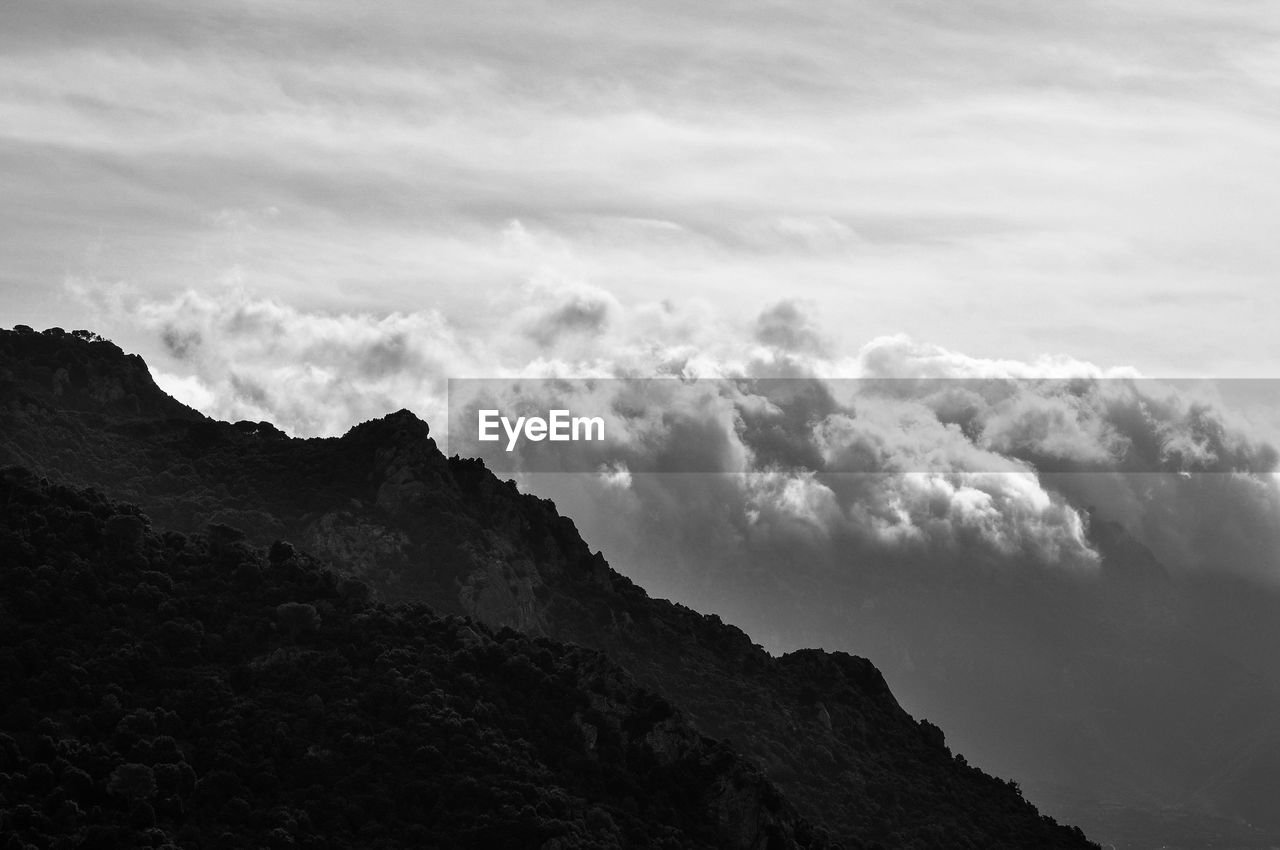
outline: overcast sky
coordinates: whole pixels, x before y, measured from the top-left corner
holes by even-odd
[[[148,303],[172,303],[180,292],[272,302],[307,315],[430,313],[467,338],[503,333],[507,307],[548,287],[607,293],[610,309],[693,308],[744,328],[779,298],[795,298],[835,347],[852,351],[880,334],[898,333],[980,357],[1032,358],[1047,352],[1158,375],[1275,376],[1280,341],[1268,318],[1280,314],[1273,278],[1280,267],[1280,5],[1264,2],[673,3],[191,2],[15,0],[0,7],[0,309],[11,323],[99,328],[144,355],[159,351],[155,334],[106,314],[93,294],[115,286]]]

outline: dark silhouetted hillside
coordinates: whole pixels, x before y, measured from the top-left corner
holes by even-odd
[[[442,456],[423,423],[406,410],[356,427],[340,438],[293,440],[266,423],[223,423],[184,414],[138,387],[138,405],[68,405],[50,388],[56,362],[88,360],[84,374],[105,375],[119,350],[75,335],[0,332],[0,426],[0,463],[17,463],[55,479],[104,488],[111,496],[137,503],[160,525],[192,533],[212,523],[239,528],[252,546],[283,538],[369,584],[382,602],[426,602],[438,611],[602,651],[640,683],[682,710],[695,728],[758,764],[806,817],[849,847],[975,848],[1088,847],[1082,834],[1039,815],[1013,785],[984,774],[950,753],[938,728],[914,720],[900,708],[877,669],[863,658],[808,650],[773,659],[738,629],[679,605],[651,598],[587,548],[572,524],[547,501],[519,493],[513,483],[500,481],[477,461]]]
[[[194,536],[158,531],[136,509],[11,468],[0,472],[0,580],[6,590],[0,619],[0,830],[15,847],[306,847],[575,848],[637,847],[783,850],[826,846],[758,770],[724,746],[700,735],[673,708],[597,652],[436,614],[421,603],[390,608],[370,602],[367,585],[335,575],[286,543],[259,550],[224,525]]]

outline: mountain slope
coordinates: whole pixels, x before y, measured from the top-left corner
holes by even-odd
[[[203,535],[161,534],[134,508],[35,478],[23,469],[0,470],[0,581],[8,591],[0,607],[0,685],[8,700],[0,716],[0,831],[37,846],[249,846],[360,847],[589,848],[632,846],[798,850],[827,846],[756,769],[722,745],[697,734],[679,713],[598,653],[434,613],[421,604],[390,609],[369,603],[367,586],[337,577],[286,544],[255,550],[224,526]]]
[[[287,538],[372,585],[384,601],[426,601],[437,609],[603,651],[643,684],[681,708],[700,732],[721,739],[761,765],[806,816],[849,846],[971,847],[1089,847],[1080,833],[1042,818],[1013,787],[953,758],[936,726],[911,719],[899,706],[876,669],[863,658],[812,650],[773,659],[739,630],[670,602],[652,599],[587,548],[572,523],[546,501],[522,494],[474,461],[442,456],[424,424],[406,410],[356,427],[339,439],[291,440],[266,423],[214,423],[141,391],[124,408],[81,403],[94,395],[76,377],[110,372],[120,351],[70,334],[0,333],[1,462],[21,463],[44,475],[105,488],[114,496],[137,502],[160,524],[194,531],[211,522],[240,527],[257,545]],[[93,367],[58,380],[59,363],[84,359]]]

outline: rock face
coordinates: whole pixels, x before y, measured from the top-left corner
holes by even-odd
[[[373,574],[377,564],[402,552],[409,541],[406,535],[376,523],[362,522],[352,511],[336,510],[323,514],[308,525],[302,534],[301,541],[306,548],[344,565],[351,574],[363,577]]]
[[[14,396],[0,410],[0,463],[22,463],[41,474],[100,487],[139,504],[160,524],[194,531],[213,521],[237,526],[256,544],[287,538],[369,583],[383,601],[425,601],[439,612],[468,615],[496,628],[504,626],[602,651],[638,682],[680,708],[698,734],[716,738],[760,767],[808,818],[848,846],[1043,848],[1090,847],[1080,832],[1045,819],[1013,787],[953,758],[938,727],[913,720],[900,708],[877,669],[863,658],[808,650],[773,659],[740,630],[676,604],[654,599],[608,566],[549,501],[522,494],[474,460],[443,457],[422,422],[406,410],[355,427],[338,439],[263,438],[264,424],[149,418],[111,419],[108,427],[60,406],[57,396],[28,389],[39,383],[28,349],[45,352],[47,341],[29,347],[27,336],[0,332],[0,367]],[[730,784],[724,787],[720,809],[732,824],[759,803]],[[607,726],[585,719],[573,734],[598,746]],[[661,732],[651,745],[655,759],[682,746]],[[88,358],[90,342],[60,337],[57,342]],[[763,832],[746,827],[735,839],[751,847]]]

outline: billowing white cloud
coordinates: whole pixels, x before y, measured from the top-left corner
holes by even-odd
[[[1163,746],[1172,726],[1197,737],[1220,721],[1224,692],[1232,706],[1265,705],[1279,680],[1268,617],[1241,618],[1231,593],[1246,586],[1268,612],[1280,574],[1280,476],[1256,417],[1233,414],[1234,388],[1162,382],[1068,358],[984,360],[897,335],[852,345],[801,302],[774,303],[741,323],[698,305],[625,301],[539,259],[512,297],[479,321],[428,310],[400,313],[304,310],[230,285],[215,297],[192,291],[162,299],[125,287],[73,282],[70,291],[92,307],[104,330],[150,340],[162,385],[214,416],[273,420],[296,434],[338,434],[356,421],[408,406],[426,418],[442,440],[447,378],[468,377],[502,409],[542,413],[553,405],[605,417],[607,440],[569,453],[545,441],[510,468],[488,460],[527,491],[552,498],[614,566],[651,592],[724,616],[775,652],[812,644],[864,654],[882,668],[903,705],[946,726],[953,747],[1000,774],[1085,787],[1105,775],[1108,788],[1149,795],[1152,775],[1167,775],[1193,757]],[[1248,709],[1232,710],[1241,736],[1262,734]],[[1101,704],[1110,724],[1082,742],[1077,731],[1095,724]],[[1177,692],[1178,712],[1152,702]],[[555,254],[531,236],[535,258]],[[1248,660],[1219,666],[1216,652]],[[605,332],[590,318],[597,303]]]
[[[687,527],[686,540],[717,526],[726,534],[718,559],[726,563],[813,534],[874,558],[895,551],[938,562],[961,552],[1011,566],[1090,571],[1098,565],[1083,515],[1090,505],[1125,525],[1173,568],[1220,568],[1279,579],[1280,525],[1275,477],[1276,452],[1223,407],[1166,383],[1060,356],[1029,362],[975,358],[901,337],[883,337],[845,353],[829,345],[829,335],[800,304],[781,301],[741,325],[660,304],[628,305],[607,293],[538,264],[518,296],[477,333],[434,311],[389,314],[308,312],[231,287],[217,298],[193,292],[158,300],[122,287],[72,286],[119,326],[147,332],[164,348],[161,375],[178,396],[224,419],[269,419],[300,435],[338,433],[355,423],[407,405],[428,420],[446,447],[446,381],[455,377],[499,378],[477,384],[503,409],[541,412],[558,405],[605,419],[604,443],[538,444],[515,460],[495,448],[497,469],[526,474],[530,488],[547,487],[539,472],[607,470],[568,488],[587,528],[598,511],[631,512],[628,522],[599,523],[600,543],[627,561],[653,551],[632,533],[660,516],[666,528]],[[533,237],[512,224],[504,238],[540,259],[545,255]],[[661,568],[698,569],[683,553],[669,553]],[[813,561],[834,570],[857,559],[824,556]]]
[[[73,283],[70,289],[109,312],[103,317],[105,324],[126,324],[153,334],[165,355],[155,374],[162,386],[180,399],[210,415],[229,420],[270,420],[292,433],[306,435],[339,433],[353,424],[407,406],[438,416],[443,412],[444,378],[450,365],[466,362],[468,351],[442,317],[434,312],[383,315],[306,313],[275,300],[250,297],[244,290],[229,289],[214,297],[189,290],[169,300],[152,300],[122,287],[98,288]]]

